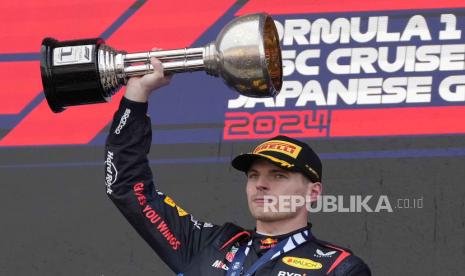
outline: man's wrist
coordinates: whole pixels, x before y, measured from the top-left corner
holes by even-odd
[[[147,102],[151,91],[144,86],[142,84],[140,79],[135,79],[131,78],[128,82],[125,93],[124,97],[125,97],[130,100],[136,102]]]
[[[148,101],[149,95],[150,93],[146,91],[140,87],[137,88],[130,86],[126,88],[126,91],[124,97],[130,100],[135,102],[139,102],[144,103]]]
[[[129,109],[130,111],[131,116],[140,117],[145,117],[147,113],[148,107],[148,102],[145,102],[135,101],[124,96],[121,100],[120,105],[120,112],[126,112],[126,109]]]
[[[147,95],[135,94],[125,94],[124,97],[125,98],[134,102],[145,103],[149,102],[148,101],[148,97]]]

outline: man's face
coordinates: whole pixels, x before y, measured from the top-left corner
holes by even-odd
[[[310,192],[309,185],[312,185],[307,178],[303,176],[303,174],[296,172],[291,172],[278,167],[262,158],[254,162],[247,173],[247,185],[246,190],[249,208],[253,217],[258,220],[271,222],[291,218],[302,212],[306,212],[305,205],[296,209],[296,212],[272,212],[269,210],[265,210],[264,196],[273,196],[278,202],[279,196],[291,196],[293,195],[305,197]],[[279,211],[279,205],[277,207]]]

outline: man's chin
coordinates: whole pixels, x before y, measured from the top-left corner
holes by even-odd
[[[251,215],[257,220],[259,220],[265,222],[274,222],[294,217],[296,213],[292,212],[264,212],[263,210],[257,211],[258,210],[253,210],[252,212],[251,210]]]

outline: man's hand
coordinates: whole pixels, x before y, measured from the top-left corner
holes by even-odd
[[[154,72],[150,74],[145,75],[141,77],[133,77],[129,79],[126,88],[125,95],[124,95],[127,99],[138,102],[147,102],[150,95],[153,91],[161,87],[169,84],[172,77],[172,75],[164,75],[163,67],[160,61],[156,58],[152,58],[151,63],[154,68]],[[158,48],[153,48],[152,51],[161,50]]]

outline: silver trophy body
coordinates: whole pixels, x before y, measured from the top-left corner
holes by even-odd
[[[154,71],[150,61],[152,57],[159,59],[165,72],[176,73],[195,71],[204,71],[208,74],[217,77],[221,77],[227,85],[243,95],[253,97],[272,97],[278,94],[282,84],[282,62],[278,35],[274,22],[268,14],[253,14],[239,17],[228,23],[221,31],[216,40],[203,47],[134,53],[128,53],[111,48],[100,39],[89,39],[59,42],[51,38],[44,39],[42,43],[41,58],[41,69],[44,92],[50,107],[55,112],[61,112],[68,106],[96,103],[109,101],[114,94],[125,84],[130,77],[144,75]]]

